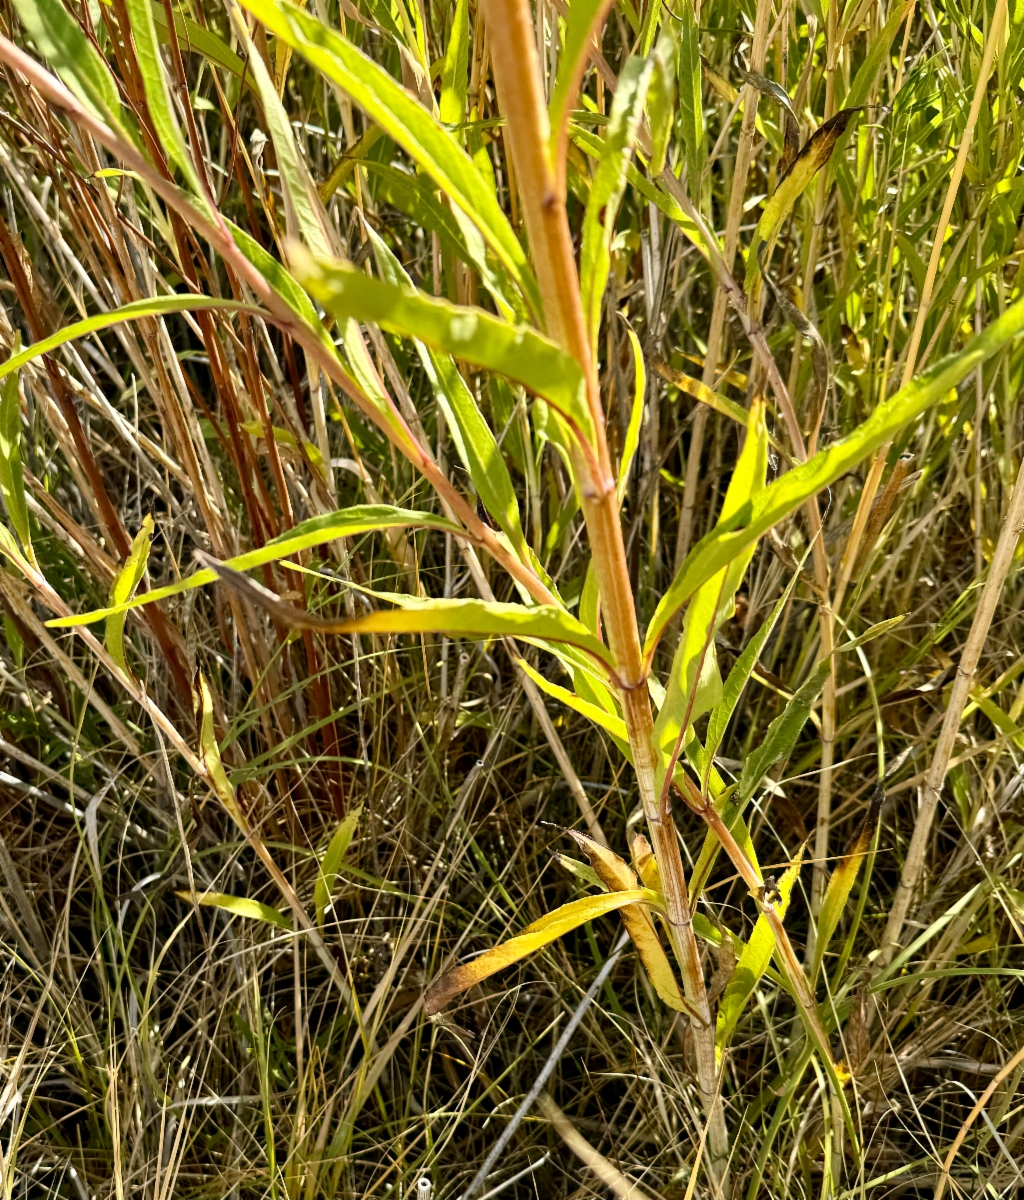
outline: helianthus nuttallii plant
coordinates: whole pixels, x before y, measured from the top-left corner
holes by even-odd
[[[851,1197],[879,1187],[1010,1195],[1019,1181],[1021,855],[1020,443],[1023,21],[1017,5],[559,0],[13,1],[2,13],[0,408],[3,822],[6,1079],[1,1105],[5,1195],[420,1195],[629,1193]],[[567,1012],[579,1051],[548,1053]]]

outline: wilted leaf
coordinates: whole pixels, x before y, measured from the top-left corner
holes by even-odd
[[[429,1016],[440,1011],[457,995],[499,971],[533,953],[589,921],[637,903],[658,903],[657,895],[645,887],[584,897],[564,905],[529,925],[521,934],[442,975],[427,989],[424,1008]]]

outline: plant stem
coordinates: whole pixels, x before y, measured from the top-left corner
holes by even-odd
[[[655,786],[655,758],[652,714],[610,460],[596,369],[587,338],[574,253],[558,171],[548,151],[550,133],[537,60],[528,0],[486,0],[484,11],[489,28],[492,68],[520,193],[549,334],[578,360],[585,374],[595,442],[589,467],[578,452],[573,466],[581,482],[584,514],[600,591],[604,632],[616,661],[621,703],[633,756],[639,790],[663,882],[671,941],[680,967],[686,998],[702,1017],[693,1027],[699,1088],[709,1116],[710,1173],[724,1192],[728,1140],[723,1111],[717,1097],[714,1031],[699,954],[693,930],[679,844],[671,814],[660,812]]]

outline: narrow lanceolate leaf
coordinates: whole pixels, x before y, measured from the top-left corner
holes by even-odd
[[[139,531],[133,541],[130,553],[114,581],[110,595],[110,607],[119,607],[131,599],[145,574],[154,526],[153,517],[147,514]],[[107,618],[105,634],[105,644],[107,650],[124,673],[131,679],[132,673],[126,659],[124,647],[124,627],[127,613],[122,610]]]
[[[590,720],[610,734],[624,746],[628,747],[628,734],[624,719],[550,681],[533,668],[525,659],[519,659],[519,666],[540,689]]]
[[[797,200],[820,169],[826,165],[839,138],[859,108],[846,108],[837,113],[820,127],[808,140],[777,187],[774,194],[765,207],[756,229],[747,258],[746,285],[748,292],[759,276],[759,265],[763,254],[762,247],[769,248],[783,222],[792,211]]]
[[[450,34],[443,65],[441,94],[439,110],[441,122],[451,125],[463,122],[466,117],[466,104],[468,89],[469,27],[468,0],[457,0],[453,16]]]
[[[890,48],[898,30],[902,24],[911,0],[900,0],[890,11],[890,15],[881,30],[869,39],[867,50],[845,101],[847,107],[856,107],[862,105],[867,101],[876,77],[882,65],[886,62]]]
[[[199,757],[206,771],[208,781],[223,806],[240,830],[246,835],[249,831],[249,823],[240,805],[234,788],[224,768],[214,726],[212,695],[205,677],[200,671],[197,675],[193,697],[199,734]]]
[[[721,522],[693,548],[657,607],[645,637],[645,653],[649,658],[672,618],[703,583],[807,499],[829,485],[891,439],[902,428],[922,415],[930,406],[944,397],[977,367],[1024,332],[1024,301],[1018,301],[961,351],[942,360],[876,408],[871,417],[847,435],[768,485],[763,492],[728,521]]]
[[[127,134],[118,88],[104,58],[84,33],[61,0],[15,0],[14,7],[29,36],[41,55],[88,110],[122,134]]]
[[[300,551],[327,544],[343,537],[352,537],[371,532],[406,527],[433,529],[445,532],[458,532],[460,527],[442,517],[386,505],[359,505],[325,514],[297,524],[291,530],[268,542],[262,547],[227,560],[224,565],[235,571],[245,571],[292,556]],[[49,624],[57,629],[87,625],[133,608],[160,600],[215,582],[218,574],[210,569],[203,569],[173,584],[152,590],[132,601],[68,617],[54,619]]]
[[[719,702],[723,690],[714,647],[715,634],[734,611],[734,598],[753,553],[752,545],[696,591],[687,610],[679,643],[674,657],[666,695],[655,724],[654,738],[657,754],[655,785],[660,795],[674,769],[687,731],[695,721]],[[720,519],[726,520],[764,490],[767,465],[767,438],[762,401],[754,401],[750,411],[746,439],[724,499]]]
[[[456,996],[485,979],[548,945],[587,922],[637,903],[658,904],[659,898],[657,894],[645,888],[635,888],[630,890],[611,892],[585,897],[562,906],[529,925],[521,934],[442,975],[426,991],[424,1009],[429,1016],[438,1013]]]
[[[506,463],[493,432],[481,413],[475,398],[450,355],[436,352],[429,356],[437,387],[437,394],[459,456],[469,473],[478,496],[488,512],[503,530],[521,561],[530,562],[529,552],[522,526],[518,501]]]
[[[580,261],[580,285],[585,319],[595,355],[599,331],[602,302],[610,268],[610,249],[617,216],[626,184],[626,171],[632,157],[637,128],[642,115],[653,67],[652,61],[630,58],[619,77],[597,171],[592,183],[583,222],[583,242]]]
[[[737,963],[734,974],[721,999],[718,1012],[716,1034],[716,1048],[719,1054],[728,1045],[736,1026],[749,999],[768,966],[776,943],[768,918],[763,913],[758,919],[750,938]],[[803,853],[802,846],[797,859],[787,870],[778,884],[778,897],[771,900],[780,920],[786,916],[793,887],[798,877]]]
[[[875,790],[865,818],[846,854],[838,861],[829,879],[822,902],[817,927],[814,958],[810,974],[812,989],[817,979],[826,950],[838,925],[863,861],[867,854],[873,840],[885,794],[884,787],[880,786]]]
[[[28,512],[23,476],[21,453],[21,414],[19,394],[19,378],[17,372],[12,372],[0,387],[0,491],[10,521],[29,560],[33,560]]]
[[[623,908],[621,915],[628,932],[635,945],[648,976],[660,999],[675,1011],[686,1012],[693,1018],[700,1019],[698,1014],[686,1001],[650,917],[643,906]],[[600,880],[611,892],[632,890],[637,887],[636,877],[625,861],[611,850],[578,831],[570,830],[568,832],[587,855],[591,865]]]
[[[736,660],[723,687],[721,699],[714,707],[709,718],[705,740],[705,749],[710,762],[714,759],[745,687],[765,645],[789,599],[800,575],[793,575],[770,614]]]
[[[174,12],[174,26],[182,51],[188,50],[203,55],[212,65],[226,69],[255,94],[255,85],[244,61],[220,38],[210,30],[178,12]],[[155,0],[152,9],[155,26],[161,43],[170,42],[166,13],[161,0]]]
[[[125,321],[206,309],[247,312],[256,315],[267,315],[258,306],[244,302],[193,294],[175,294],[135,301],[115,309],[100,313],[59,329],[55,333],[28,346],[23,350],[13,355],[0,365],[0,380],[24,365],[66,343]]]
[[[569,115],[578,94],[595,34],[599,32],[612,0],[573,0],[566,23],[563,46],[559,56],[557,73],[549,104],[550,153],[556,164],[564,158]]]
[[[530,553],[522,527],[518,501],[505,460],[491,427],[484,418],[474,396],[450,354],[429,350],[418,339],[416,344],[425,369],[433,385],[438,403],[444,413],[454,444],[482,503],[507,536],[515,552],[524,563],[530,562]],[[395,256],[375,231],[367,229],[381,275],[390,285],[412,288],[412,281]]]
[[[157,138],[165,153],[182,171],[191,188],[206,209],[206,203],[193,160],[189,153],[171,101],[159,48],[158,34],[151,0],[126,0],[136,54],[146,96],[146,101]]]
[[[830,660],[826,659],[819,663],[786,704],[781,714],[771,722],[762,742],[747,758],[739,782],[736,798],[741,807],[753,796],[771,765],[790,753],[831,670]]]
[[[704,163],[703,142],[702,73],[698,29],[693,0],[681,0],[678,8],[681,19],[679,50],[679,120],[685,149],[689,189],[695,200],[699,195],[699,185]]]
[[[289,931],[293,929],[292,921],[278,909],[253,899],[226,894],[210,892],[193,897],[200,905],[217,908],[236,916],[263,921]],[[185,891],[178,891],[175,895],[184,900],[193,901],[192,893]]]
[[[332,896],[340,865],[354,838],[363,807],[359,805],[344,816],[333,835],[321,861],[314,889],[314,903],[317,926],[323,927],[326,909]]]
[[[331,249],[325,225],[327,219],[308,168],[299,153],[289,118],[264,60],[252,41],[242,15],[233,1],[229,0],[228,8],[236,35],[246,51],[248,67],[255,80],[273,146],[284,197],[288,234],[294,238],[301,238],[315,253],[327,255]]]
[[[626,329],[633,352],[635,375],[634,398],[623,446],[616,486],[616,497],[620,508],[628,488],[629,475],[639,442],[640,431],[642,422],[646,388],[646,374],[641,346],[638,338],[632,329]]]
[[[287,627],[336,634],[368,633],[399,634],[438,633],[475,639],[508,636],[578,646],[599,662],[611,665],[610,653],[605,645],[564,609],[549,605],[533,607],[471,599],[447,599],[425,600],[398,593],[380,594],[379,598],[392,601],[399,607],[350,618],[321,618],[296,608],[244,575],[204,556],[222,580],[250,601],[263,607]]]
[[[388,331],[420,340],[427,345],[521,383],[554,407],[582,440],[590,441],[593,432],[579,363],[542,334],[528,326],[510,324],[481,309],[461,306],[427,295],[413,287],[398,286],[370,277],[351,265],[337,260],[315,262],[308,259],[295,265],[296,273],[311,295],[335,316],[378,324]]]
[[[244,0],[244,6],[274,34],[300,53],[327,78],[343,89],[435,182],[477,225],[490,247],[515,280],[532,312],[539,315],[541,308],[537,286],[528,265],[525,251],[512,230],[493,190],[489,190],[478,169],[450,132],[391,76],[339,34],[286,0]]]
[[[655,176],[659,175],[665,166],[667,151],[676,117],[677,80],[681,23],[668,15],[653,54],[653,71],[647,97],[647,113],[651,136],[650,173]]]

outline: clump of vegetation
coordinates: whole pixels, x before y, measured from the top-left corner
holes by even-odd
[[[1024,19],[1019,4],[686,0],[228,0],[12,0],[2,21],[0,385],[0,573],[4,1056],[0,1121],[4,1197],[587,1196],[1016,1195],[1021,1179],[1024,669],[1017,539],[1024,525],[1021,447]]]

